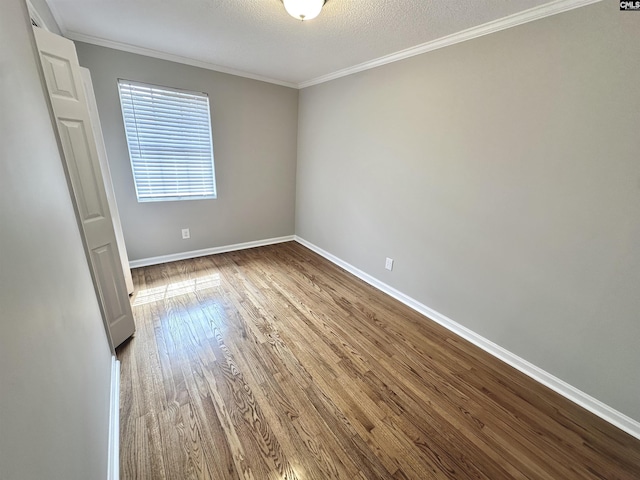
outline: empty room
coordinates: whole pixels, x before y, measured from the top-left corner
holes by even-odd
[[[373,479],[640,479],[640,2],[612,0],[148,0],[143,2],[60,0],[3,0],[0,10],[0,282],[0,480]]]

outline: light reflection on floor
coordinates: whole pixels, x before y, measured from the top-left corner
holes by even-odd
[[[161,286],[138,291],[133,304],[134,307],[158,301],[191,293],[199,292],[205,290],[220,286],[220,273],[214,273],[214,274]]]

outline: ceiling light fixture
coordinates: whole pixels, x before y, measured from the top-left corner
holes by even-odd
[[[319,15],[324,5],[326,0],[283,0],[286,11],[294,18],[304,21],[313,19]]]

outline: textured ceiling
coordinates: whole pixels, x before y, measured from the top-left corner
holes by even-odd
[[[179,56],[296,85],[366,62],[534,7],[553,2],[542,0],[328,0],[319,17],[308,22],[297,21],[287,14],[280,0],[47,0],[64,33],[73,38],[106,40]]]

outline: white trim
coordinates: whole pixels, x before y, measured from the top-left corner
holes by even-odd
[[[640,439],[640,423],[587,394],[529,362],[434,310],[326,251],[296,235],[294,240],[376,288],[387,294],[465,339],[537,381],[631,435]]]
[[[112,356],[110,403],[108,459],[108,465],[107,480],[119,480],[119,420],[120,386],[120,363],[115,356]]]
[[[51,30],[39,13],[30,0],[26,1],[30,17],[30,19],[36,23],[38,27],[45,29],[43,30],[51,31]]]
[[[292,88],[298,88],[297,84],[230,68],[214,64],[204,61],[181,56],[119,42],[109,40],[72,31],[67,31],[64,36],[72,40],[110,48],[118,50],[187,65],[251,79]]]
[[[229,245],[198,250],[184,252],[135,260],[129,262],[130,268],[135,268],[165,263],[215,254],[228,252],[247,249],[263,246],[276,244],[295,240],[294,235],[286,236],[248,242]]]
[[[301,89],[384,65],[472,39],[564,12],[601,1],[602,0],[556,0],[556,1],[520,12],[443,37],[372,60],[303,82],[296,85]]]
[[[292,88],[301,89],[408,58],[513,27],[598,2],[603,0],[557,0],[480,25],[375,59],[331,73],[298,83],[281,80],[263,76],[214,64],[204,61],[110,40],[67,30],[55,7],[47,0],[50,9],[64,36],[70,39],[127,52],[165,60],[261,81]]]
[[[62,35],[65,36],[67,32],[65,24],[62,18],[54,4],[51,0],[45,0],[45,2],[49,8],[50,11]]]

